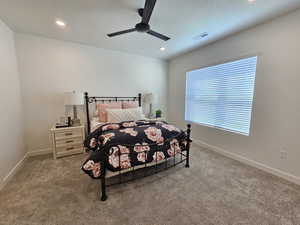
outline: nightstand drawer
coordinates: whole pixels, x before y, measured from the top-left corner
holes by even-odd
[[[62,147],[66,147],[76,145],[82,145],[83,143],[82,137],[79,137],[75,138],[71,138],[59,140],[56,141],[56,147],[58,148]]]
[[[71,139],[78,138],[82,137],[82,133],[81,130],[77,129],[73,129],[75,130],[63,131],[59,131],[55,132],[55,139],[58,140]]]
[[[83,149],[83,145],[81,144],[75,144],[71,145],[62,147],[57,147],[56,149],[57,153],[65,152],[74,151],[82,151]]]

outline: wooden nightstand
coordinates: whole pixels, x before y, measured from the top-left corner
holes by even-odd
[[[54,127],[50,130],[51,134],[52,143],[53,155],[54,159],[65,156],[74,154],[83,153],[84,149],[83,142],[85,138],[85,133],[84,126],[75,126],[77,127],[56,128]]]

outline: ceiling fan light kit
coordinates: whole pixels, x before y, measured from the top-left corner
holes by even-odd
[[[146,33],[162,40],[167,41],[171,38],[159,33],[152,30],[149,24],[150,19],[153,12],[154,7],[156,3],[156,0],[146,0],[145,5],[143,9],[138,9],[138,14],[142,17],[142,21],[134,26],[136,27],[126,30],[121,31],[108,34],[108,37],[113,37],[128,33],[134,32],[136,31],[142,33]]]

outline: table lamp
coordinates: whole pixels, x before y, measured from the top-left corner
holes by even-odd
[[[143,97],[143,102],[147,104],[149,104],[149,112],[148,117],[151,118],[153,117],[152,110],[152,105],[154,98],[153,94],[151,93],[146,93],[148,94],[144,94]]]
[[[75,126],[79,126],[80,124],[80,120],[77,116],[77,106],[83,105],[84,103],[83,93],[74,91],[72,92],[65,92],[64,95],[64,102],[65,106],[73,106],[73,121],[72,125]]]

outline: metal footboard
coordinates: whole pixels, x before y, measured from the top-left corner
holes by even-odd
[[[161,150],[165,144],[170,143],[170,141],[174,139],[178,140],[179,146],[181,142],[186,144],[181,144],[180,148],[180,152],[176,152],[176,148],[177,147],[173,146],[174,154],[170,157],[163,160],[158,160],[156,154],[155,161],[150,163],[145,160],[145,163],[137,166],[133,166],[129,168],[121,168],[121,156],[124,154],[133,154],[133,147],[142,147],[146,145],[132,145],[120,144],[124,146],[129,147],[131,153],[121,153],[120,148],[116,145],[113,146],[118,148],[119,152],[118,157],[119,155],[119,165],[121,169],[115,173],[114,171],[114,176],[117,177],[116,181],[111,184],[107,184],[107,180],[113,176],[106,177],[107,173],[106,160],[101,163],[101,201],[105,201],[107,198],[106,187],[110,186],[123,183],[128,182],[135,180],[141,176],[136,176],[136,171],[140,170],[144,171],[142,177],[145,177],[159,172],[159,171],[168,169],[184,162],[185,162],[185,167],[189,169],[190,163],[189,165],[190,149],[190,145],[192,141],[190,137],[191,133],[191,125],[188,123],[186,132],[184,131],[186,135],[179,134],[179,135],[170,138],[164,141],[164,143],[160,145],[156,144],[151,144],[146,146],[155,146],[156,148],[155,154]],[[154,172],[146,174],[146,168],[153,168]],[[126,179],[127,180],[123,179],[125,174],[128,176],[129,173],[131,173],[131,177]],[[148,150],[138,152],[147,154]],[[108,146],[110,149],[112,146]],[[108,153],[106,156],[109,157]],[[173,143],[174,145],[177,143]]]

